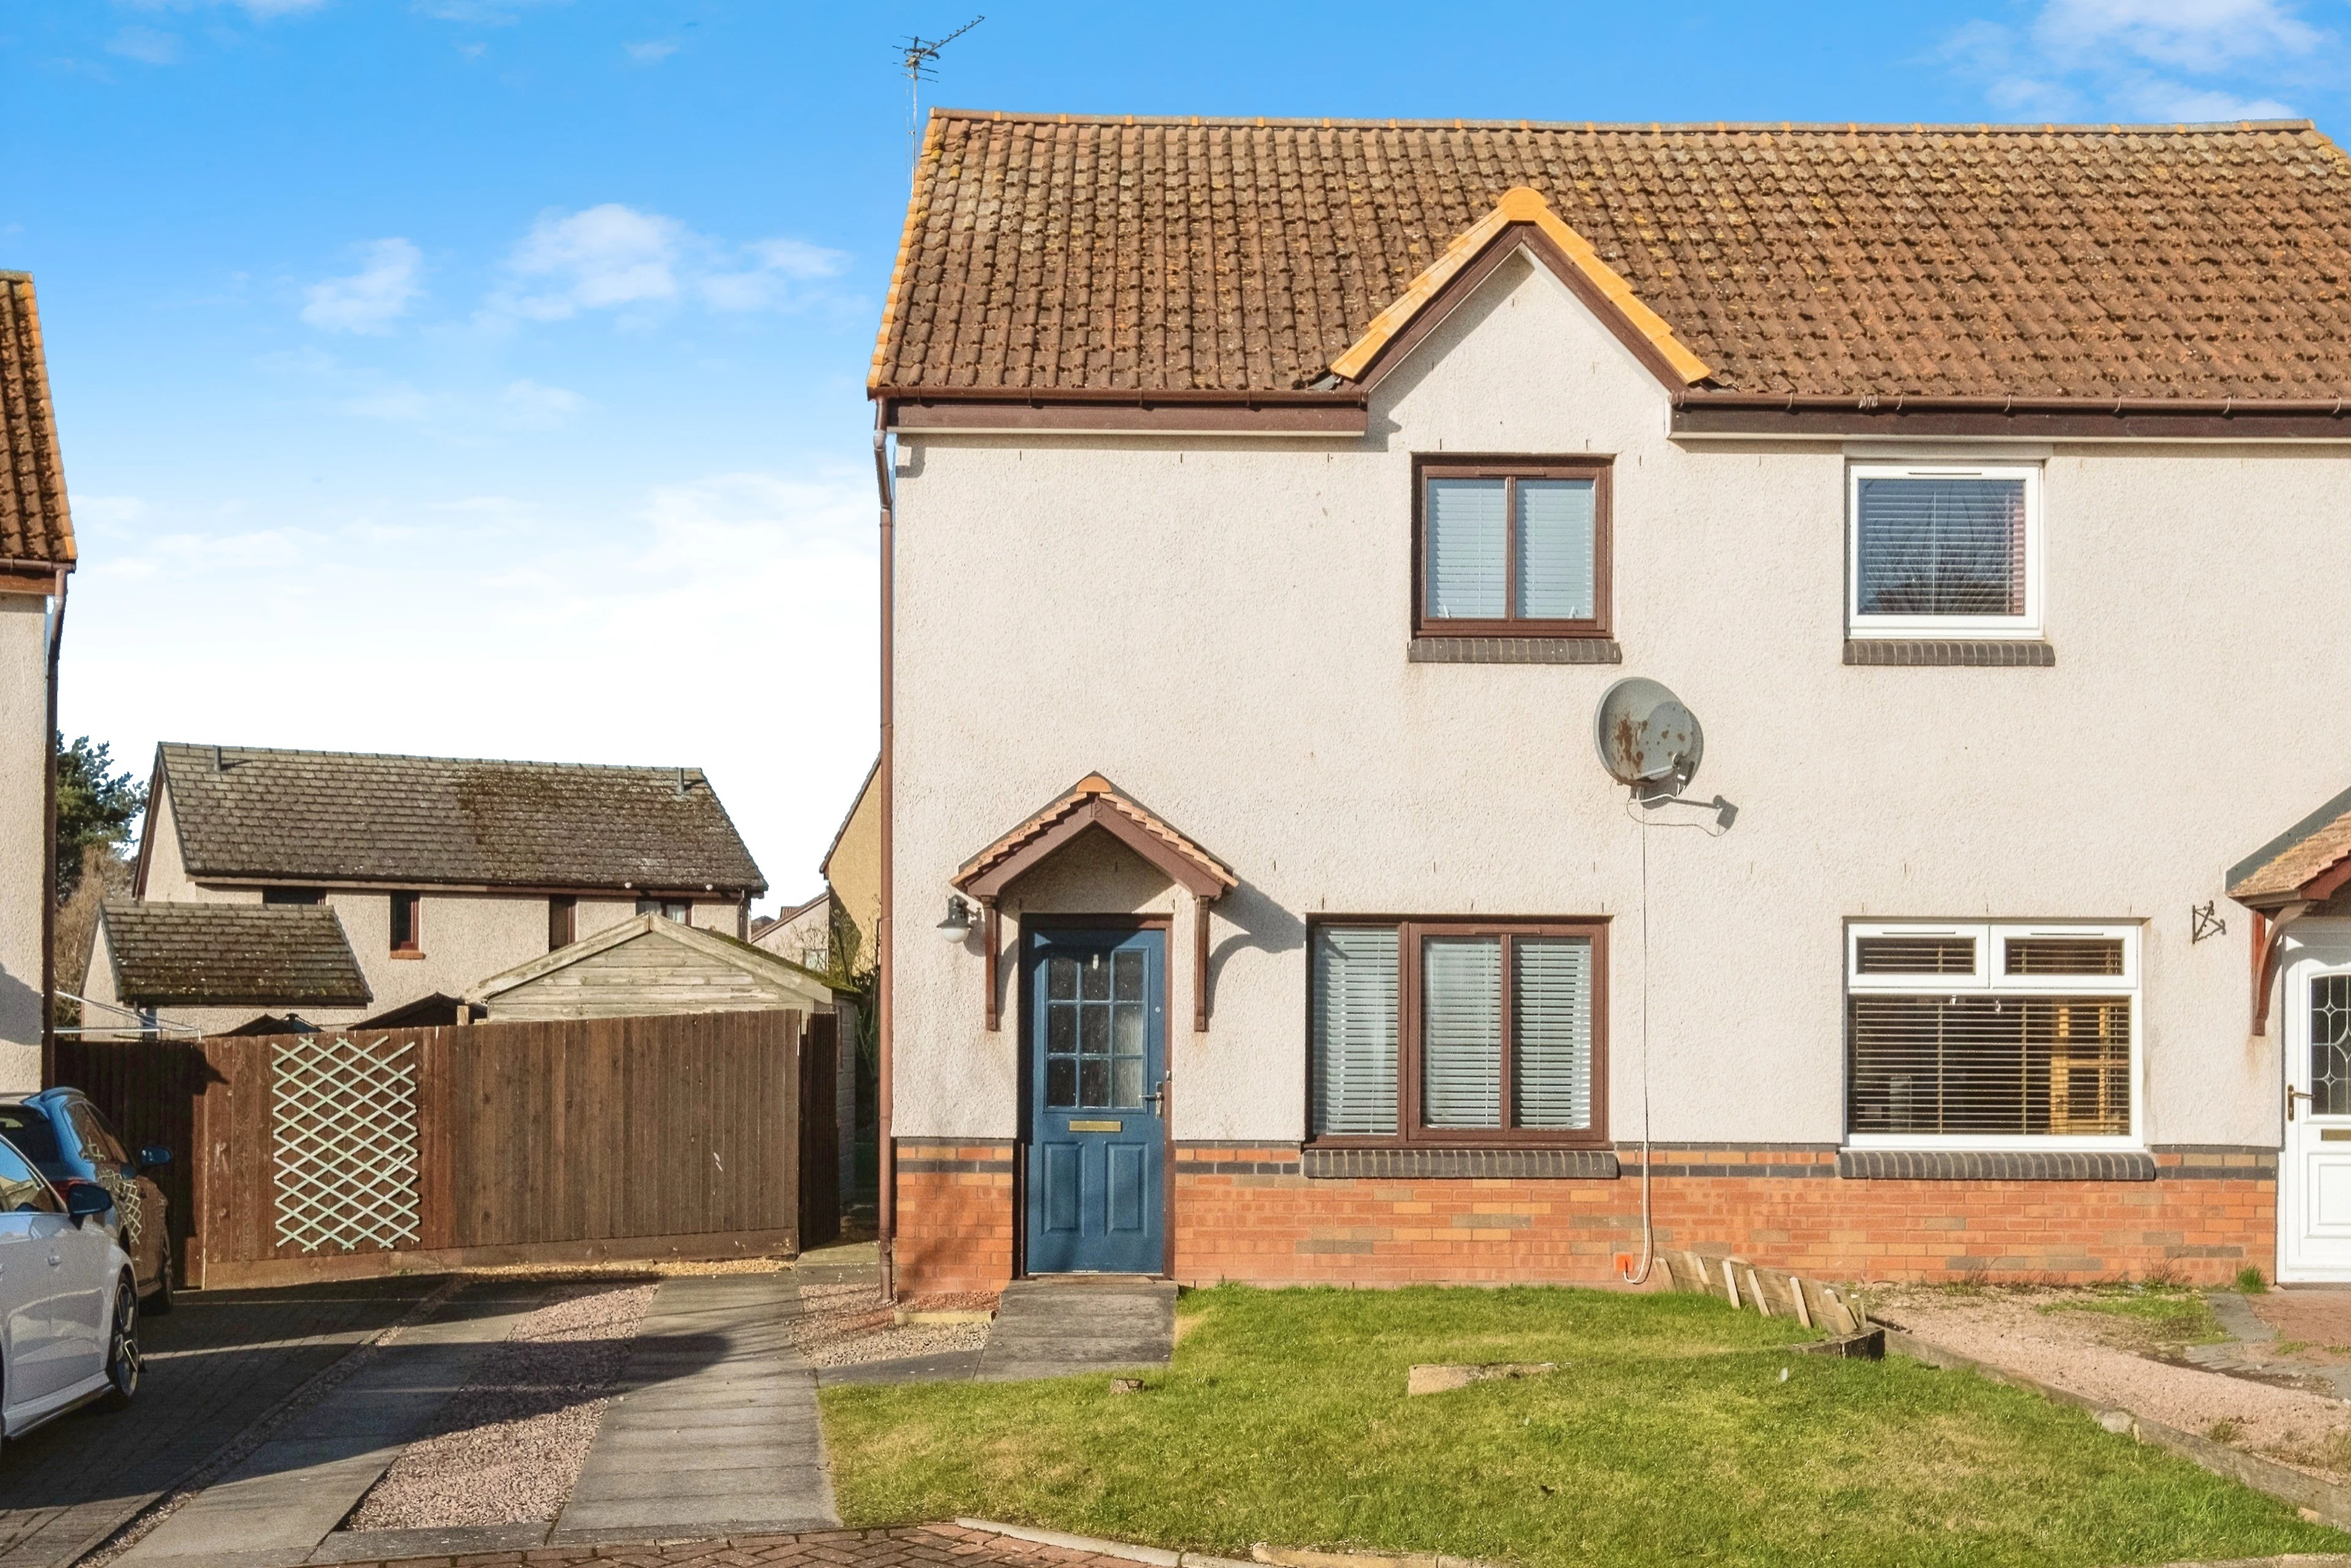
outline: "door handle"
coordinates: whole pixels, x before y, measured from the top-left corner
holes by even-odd
[[[1163,1102],[1165,1098],[1168,1081],[1163,1078],[1154,1089],[1143,1097],[1155,1117],[1161,1114]]]
[[[2310,1092],[2297,1089],[2289,1084],[2285,1090],[2285,1115],[2288,1122],[2295,1120],[2295,1101],[2311,1102],[2314,1100],[2314,1096]]]

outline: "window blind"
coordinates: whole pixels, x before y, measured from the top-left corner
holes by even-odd
[[[1579,938],[1520,937],[1513,940],[1513,996],[1516,1013],[1513,1059],[1518,1125],[1528,1128],[1583,1129],[1591,1125],[1592,946]]]
[[[1856,937],[1856,972],[1860,974],[1944,974],[1970,975],[1974,974],[1976,944],[1973,937],[1911,936]]]
[[[1594,482],[1590,480],[1520,480],[1516,485],[1518,582],[1516,586],[1516,615],[1529,619],[1589,620],[1594,617]]]
[[[2116,997],[1852,995],[1848,997],[1850,1129],[1861,1134],[2126,1135],[2131,1132],[2130,1082],[2131,1001]]]
[[[1497,937],[1431,937],[1423,941],[1421,1030],[1423,1121],[1429,1127],[1499,1127],[1501,1124],[1501,1052],[1500,940]]]
[[[1426,506],[1426,615],[1433,619],[1500,620],[1505,616],[1506,517],[1508,481],[1502,479],[1437,478],[1428,482]]]
[[[1856,606],[1864,615],[2005,616],[2024,613],[2025,486],[2022,478],[1865,477],[1858,479]]]
[[[1314,935],[1311,983],[1314,1009],[1311,1073],[1314,1126],[1319,1134],[1386,1137],[1398,1133],[1398,932],[1395,929],[1318,927]]]

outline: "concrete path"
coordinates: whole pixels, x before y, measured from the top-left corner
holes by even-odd
[[[1170,1281],[1129,1276],[1074,1276],[1016,1281],[1005,1288],[977,1376],[979,1381],[1005,1381],[1066,1376],[1083,1373],[1165,1365],[1172,1357],[1176,1287]]]
[[[545,1289],[491,1284],[463,1291],[426,1322],[372,1349],[349,1380],[293,1418],[219,1480],[193,1497],[115,1561],[124,1568],[269,1568],[303,1562],[339,1524],[406,1445],[429,1433],[446,1396],[465,1385],[483,1361],[543,1297]]]
[[[305,1285],[275,1290],[183,1292],[172,1316],[145,1316],[140,1328],[147,1362],[141,1392],[131,1411],[116,1413],[92,1409],[59,1420],[9,1446],[0,1467],[0,1568],[59,1568],[77,1560],[201,1467],[288,1394],[409,1312],[443,1281],[430,1277]]]
[[[478,1556],[437,1554],[434,1563],[398,1563],[398,1568],[514,1568],[526,1560],[532,1568],[1135,1568],[1140,1554],[1150,1552],[1149,1563],[1173,1562],[1177,1554],[1128,1547],[1116,1548],[1117,1555],[1082,1544],[1063,1546],[945,1522],[883,1529],[753,1536],[627,1546],[576,1547]],[[1188,1553],[1186,1563],[1212,1564],[1219,1561]],[[383,1559],[367,1568],[394,1568],[394,1560]],[[2317,1568],[2323,1559],[2303,1558],[2294,1563]]]
[[[817,1412],[815,1375],[789,1344],[784,1328],[797,1308],[797,1289],[790,1275],[679,1277],[663,1281],[631,1354],[619,1396],[607,1408],[570,1499],[549,1538],[549,1545],[808,1531],[838,1525]]]

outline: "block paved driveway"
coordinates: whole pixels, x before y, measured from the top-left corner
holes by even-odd
[[[370,1564],[345,1564],[344,1568],[502,1568],[527,1563],[531,1568],[595,1563],[598,1568],[1137,1568],[1131,1559],[1016,1540],[943,1523],[874,1530],[737,1537],[664,1545],[544,1548],[524,1552],[393,1560]]]
[[[184,1293],[172,1316],[143,1318],[140,1331],[147,1362],[142,1386],[132,1410],[114,1414],[88,1408],[52,1423],[0,1454],[0,1568],[55,1568],[74,1560],[228,1443],[277,1402],[357,1344],[397,1322],[444,1281],[430,1278],[345,1282],[250,1291]]]

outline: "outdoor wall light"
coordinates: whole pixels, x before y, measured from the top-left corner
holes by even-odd
[[[967,900],[959,894],[951,894],[947,902],[946,916],[935,929],[945,941],[960,944],[972,930],[972,909]]]

